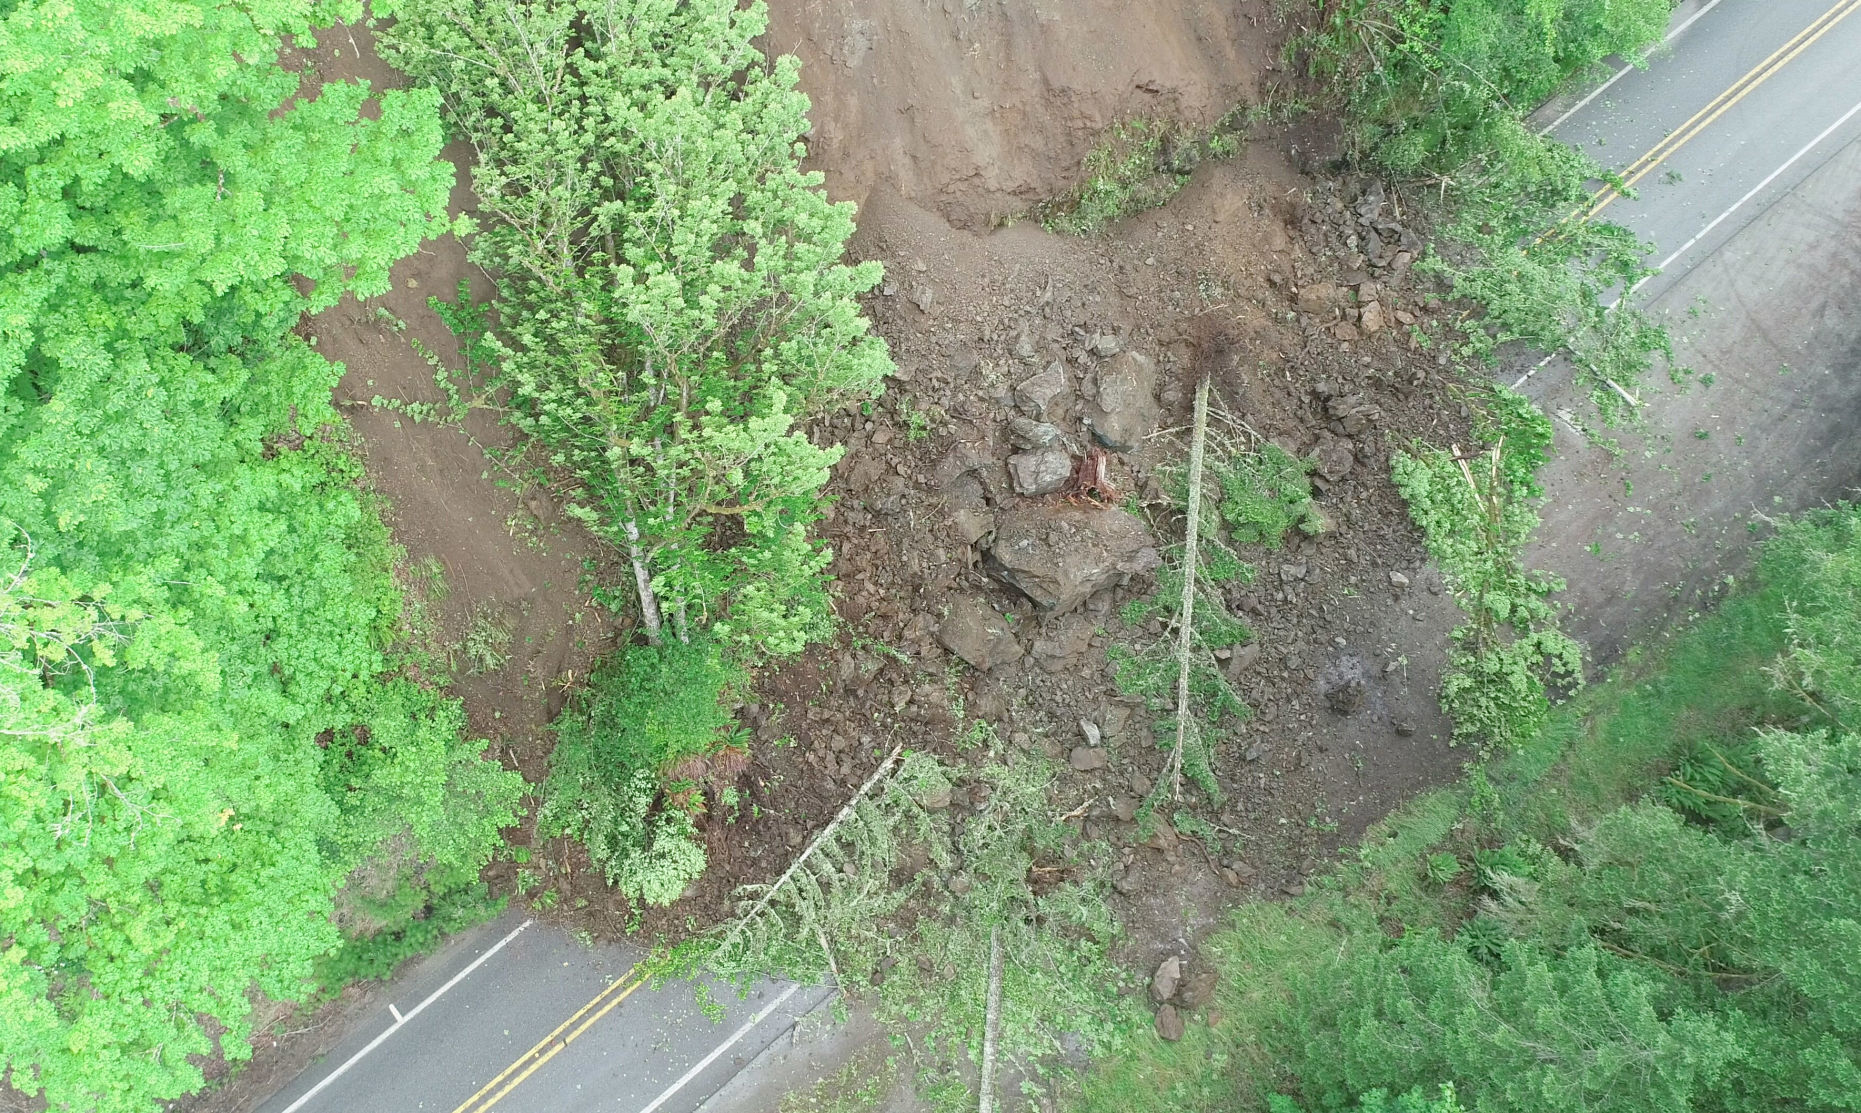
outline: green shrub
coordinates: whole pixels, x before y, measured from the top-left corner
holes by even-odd
[[[1455,293],[1480,303],[1487,315],[1470,336],[1473,352],[1491,358],[1496,345],[1517,340],[1549,352],[1566,349],[1607,419],[1633,411],[1623,394],[1659,355],[1672,357],[1666,332],[1630,305],[1604,306],[1614,290],[1626,291],[1648,272],[1645,248],[1625,228],[1586,219],[1592,203],[1588,182],[1609,175],[1586,154],[1531,132],[1523,118],[1560,86],[1613,55],[1631,56],[1661,38],[1672,3],[1666,0],[1314,0],[1315,26],[1291,46],[1346,116],[1353,152],[1377,170],[1401,179],[1439,182],[1442,238],[1422,264],[1450,279]]]
[[[673,643],[658,647],[631,647],[610,658],[554,725],[557,736],[538,820],[540,833],[579,838],[608,880],[632,900],[657,905],[669,904],[705,869],[706,855],[696,836],[694,816],[703,810],[705,779],[721,775],[725,783],[740,767],[741,749],[732,749],[730,698],[741,690],[747,678],[715,642]],[[681,800],[667,799],[667,787],[685,787]]]
[[[1456,739],[1478,739],[1503,748],[1514,748],[1535,733],[1546,719],[1549,685],[1582,683],[1581,647],[1557,628],[1557,613],[1547,597],[1563,586],[1554,576],[1526,571],[1518,555],[1538,523],[1536,469],[1544,460],[1551,437],[1549,422],[1529,401],[1498,387],[1476,430],[1493,442],[1483,453],[1435,449],[1395,453],[1391,476],[1468,619],[1454,634],[1440,699],[1454,721]]]
[[[1263,442],[1256,451],[1230,451],[1211,454],[1207,467],[1220,492],[1220,515],[1237,544],[1261,544],[1270,549],[1280,549],[1285,535],[1295,528],[1310,536],[1323,531],[1326,522],[1313,502],[1310,478],[1316,462],[1296,457],[1271,442]]]

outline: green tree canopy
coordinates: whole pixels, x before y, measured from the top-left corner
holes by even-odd
[[[459,741],[459,709],[398,675],[388,644],[401,607],[383,530],[358,492],[361,473],[342,449],[329,394],[340,371],[289,332],[303,311],[385,288],[390,264],[442,228],[452,168],[436,159],[441,138],[431,93],[377,92],[358,82],[307,83],[280,63],[286,39],[359,14],[359,5],[273,0],[233,7],[181,0],[106,3],[13,3],[0,18],[0,520],[7,578],[0,582],[0,1063],[15,1087],[61,1108],[141,1109],[201,1083],[190,1057],[219,1049],[234,1060],[246,1054],[248,993],[301,997],[314,960],[339,945],[331,901],[349,873],[392,841],[436,879],[470,877],[514,803],[514,781]]]

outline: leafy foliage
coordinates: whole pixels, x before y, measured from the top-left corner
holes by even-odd
[[[695,836],[694,816],[705,807],[701,791],[688,795],[682,808],[675,803],[655,808],[663,783],[702,778],[711,771],[711,761],[730,761],[732,715],[725,700],[747,682],[740,669],[728,663],[717,643],[702,641],[625,649],[605,663],[589,687],[554,725],[558,735],[537,826],[547,835],[569,834],[582,840],[608,880],[631,899],[655,905],[669,904],[703,871],[707,856]]]
[[[391,643],[402,608],[385,534],[364,498],[329,398],[340,371],[289,333],[302,311],[385,289],[390,264],[442,229],[452,169],[435,158],[441,142],[432,96],[327,80],[311,100],[277,59],[286,33],[301,40],[360,6],[278,0],[232,8],[183,1],[159,4],[11,4],[0,17],[5,140],[0,154],[0,508],[11,575],[0,594],[0,1064],[13,1086],[58,1108],[147,1109],[200,1085],[199,1057],[248,1055],[248,992],[301,999],[318,964],[350,940],[392,934],[433,905],[483,902],[473,876],[510,816],[520,783],[462,740],[459,708],[401,675]]]
[[[1225,731],[1251,717],[1252,712],[1213,652],[1241,647],[1253,641],[1253,632],[1229,611],[1223,595],[1224,584],[1252,581],[1255,571],[1215,538],[1204,538],[1199,546],[1202,562],[1197,578],[1193,619],[1189,687],[1193,713],[1185,739],[1183,769],[1211,799],[1221,796],[1212,768],[1213,746]],[[1181,603],[1185,572],[1183,545],[1166,548],[1154,593],[1132,600],[1121,613],[1122,620],[1130,627],[1146,627],[1155,620],[1162,629],[1144,635],[1135,647],[1115,643],[1107,649],[1118,691],[1142,699],[1147,711],[1160,716],[1174,707],[1179,666],[1172,647],[1182,624]],[[1174,746],[1174,723],[1158,719],[1159,745]],[[1146,813],[1167,794],[1168,785],[1163,783],[1145,803]]]
[[[482,223],[472,255],[497,275],[501,300],[497,382],[510,393],[512,419],[585,484],[577,516],[634,556],[646,628],[655,635],[662,605],[682,638],[701,627],[749,657],[792,654],[826,628],[825,553],[806,533],[819,514],[819,491],[841,450],[811,445],[798,422],[849,400],[874,395],[891,366],[882,341],[870,334],[855,299],[880,277],[878,264],[842,265],[852,206],[827,202],[818,176],[798,170],[799,140],[809,127],[792,57],[768,64],[751,43],[767,24],[762,5],[670,0],[510,0],[484,5],[445,0],[402,0],[382,44],[388,55],[443,100],[446,119],[475,150]]]
[[[500,328],[460,307],[452,312],[483,375],[479,396],[497,392],[508,418],[581,486],[565,510],[626,554],[632,566],[644,640],[667,653],[629,655],[578,720],[566,721],[546,792],[551,827],[585,838],[609,879],[635,899],[666,904],[704,867],[691,809],[655,800],[680,788],[671,772],[681,758],[703,758],[721,726],[715,700],[741,666],[796,653],[831,628],[825,575],[832,555],[808,534],[823,508],[820,492],[843,449],[811,443],[802,423],[840,405],[877,395],[892,365],[883,341],[871,333],[855,299],[879,281],[878,263],[843,264],[853,207],[826,200],[820,175],[799,170],[807,107],[791,56],[768,62],[752,41],[767,28],[764,5],[721,0],[397,0],[382,49],[424,87],[438,91],[449,127],[473,147],[480,222],[470,252],[498,281]],[[649,690],[667,701],[658,707],[640,701]],[[649,718],[616,719],[620,707]]]
[[[1522,118],[1571,77],[1587,73],[1610,55],[1633,57],[1663,34],[1672,0],[1330,0],[1313,4],[1317,24],[1296,42],[1311,75],[1332,92],[1352,127],[1351,144],[1363,159],[1397,178],[1437,180],[1447,205],[1441,230],[1446,241],[1423,262],[1487,311],[1483,329],[1472,333],[1472,351],[1489,357],[1498,344],[1520,340],[1546,352],[1567,349],[1606,418],[1625,414],[1622,384],[1632,384],[1659,355],[1672,357],[1666,332],[1632,306],[1605,306],[1612,290],[1626,291],[1647,274],[1646,248],[1621,226],[1589,220],[1591,181],[1611,177],[1585,154],[1527,129]]]
[[[1316,462],[1294,456],[1271,442],[1263,442],[1255,452],[1229,451],[1214,454],[1208,468],[1220,492],[1220,515],[1236,544],[1261,544],[1270,549],[1280,549],[1285,535],[1295,528],[1311,536],[1324,530],[1324,518],[1313,503],[1309,476]]]
[[[1398,174],[1453,173],[1470,161],[1504,146],[1510,122],[1537,105],[1573,75],[1584,74],[1610,55],[1633,56],[1664,34],[1671,0],[1344,0],[1323,5],[1320,23],[1303,42],[1313,75],[1345,94],[1358,145]]]
[[[1557,628],[1557,614],[1547,597],[1563,585],[1553,577],[1524,570],[1518,554],[1539,522],[1534,503],[1539,491],[1534,475],[1550,441],[1549,420],[1511,392],[1495,388],[1496,406],[1482,428],[1495,441],[1485,453],[1463,454],[1457,448],[1395,453],[1392,477],[1469,620],[1456,630],[1440,699],[1454,720],[1456,739],[1479,739],[1502,748],[1515,747],[1544,723],[1549,683],[1581,683],[1582,649]]]

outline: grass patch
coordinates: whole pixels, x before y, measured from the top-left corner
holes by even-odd
[[[1163,206],[1187,183],[1193,171],[1205,157],[1224,158],[1239,152],[1244,116],[1238,111],[1230,113],[1206,133],[1198,133],[1173,122],[1136,117],[1111,126],[1082,162],[1082,181],[1073,190],[1039,207],[1036,212],[1043,226],[1053,232],[1080,236],[1096,234],[1118,220]]]

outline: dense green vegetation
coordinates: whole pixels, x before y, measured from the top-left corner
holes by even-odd
[[[1861,509],[1842,506],[1785,526],[1764,549],[1758,585],[1684,637],[1664,659],[1638,662],[1556,711],[1544,729],[1462,787],[1419,799],[1373,830],[1350,860],[1300,902],[1246,906],[1216,946],[1224,972],[1221,1028],[1194,1027],[1186,1041],[1111,1066],[1095,1080],[1086,1108],[1123,1109],[1139,1093],[1183,1109],[1343,1110],[1369,1090],[1400,1094],[1450,1081],[1468,1110],[1854,1110],[1861,1101],[1861,948],[1861,742],[1847,713],[1861,690],[1851,656],[1861,614]]]
[[[1524,569],[1520,553],[1538,524],[1542,489],[1534,475],[1547,460],[1553,433],[1549,422],[1529,400],[1501,387],[1481,393],[1475,431],[1485,447],[1422,448],[1395,453],[1391,474],[1468,621],[1456,629],[1442,686],[1441,703],[1453,720],[1456,739],[1510,748],[1531,737],[1542,725],[1549,708],[1548,691],[1552,685],[1576,685],[1582,682],[1582,651],[1575,641],[1558,629],[1558,616],[1549,596],[1564,586],[1554,577]]]
[[[824,570],[831,555],[808,535],[822,508],[819,493],[841,449],[812,444],[800,424],[849,401],[874,396],[892,365],[883,342],[869,332],[855,298],[880,278],[877,264],[843,265],[852,206],[827,202],[818,176],[797,168],[808,100],[797,90],[794,58],[768,63],[751,42],[767,25],[763,7],[720,0],[499,0],[401,0],[383,51],[442,100],[446,122],[474,148],[481,221],[470,250],[497,278],[503,327],[484,342],[495,353],[490,384],[508,398],[507,416],[581,485],[569,510],[630,558],[643,647],[575,713],[603,723],[662,709],[632,701],[632,690],[677,691],[675,721],[634,731],[588,730],[572,715],[547,789],[549,830],[583,836],[603,869],[636,899],[667,902],[704,863],[688,817],[644,814],[656,794],[684,779],[678,769],[723,745],[726,717],[709,712],[747,665],[794,653],[829,629]],[[669,642],[711,647],[698,654],[653,649]]]
[[[444,228],[453,169],[440,161],[435,98],[330,81],[309,101],[278,59],[283,41],[360,12],[357,4],[271,0],[237,7],[175,3],[12,3],[0,19],[0,252],[0,805],[0,1065],[13,1087],[59,1108],[144,1109],[200,1085],[196,1055],[246,1056],[251,993],[299,1000],[320,962],[347,971],[472,901],[477,872],[510,815],[519,783],[462,738],[458,705],[403,675],[396,650],[403,614],[389,548],[329,400],[339,371],[291,332],[302,313],[386,288],[389,265]]]
[[[1567,351],[1606,417],[1625,416],[1633,383],[1660,356],[1671,355],[1666,334],[1631,306],[1607,307],[1609,299],[1647,274],[1646,250],[1625,228],[1586,219],[1592,200],[1589,182],[1610,176],[1584,153],[1531,132],[1522,118],[1568,79],[1586,73],[1609,55],[1635,56],[1663,34],[1672,0],[1344,0],[1317,4],[1318,23],[1294,45],[1344,115],[1355,157],[1370,168],[1406,181],[1425,181],[1444,202],[1438,215],[1442,236],[1423,263],[1485,310],[1469,337],[1472,353],[1489,357],[1498,344],[1517,340],[1543,351]]]

